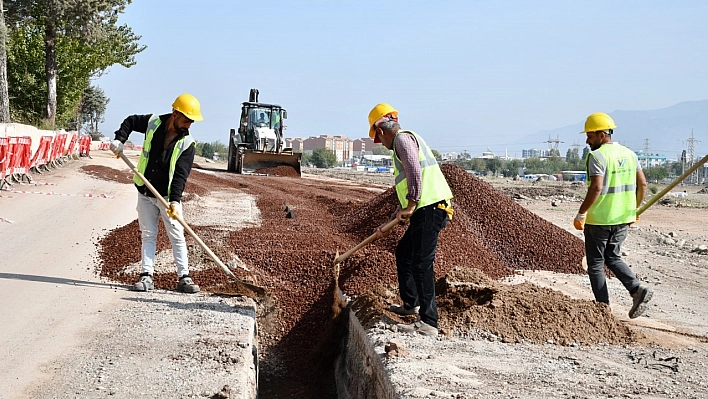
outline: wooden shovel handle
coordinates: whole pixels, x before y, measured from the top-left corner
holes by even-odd
[[[376,233],[374,233],[368,237],[360,243],[343,254],[335,259],[335,264],[341,263],[354,253],[376,239]],[[399,223],[397,219],[393,219],[381,228],[381,231],[385,233]]]

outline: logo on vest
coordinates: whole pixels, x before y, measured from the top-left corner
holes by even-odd
[[[627,160],[626,158],[622,158],[618,160],[618,165],[621,169],[622,168],[626,167]]]

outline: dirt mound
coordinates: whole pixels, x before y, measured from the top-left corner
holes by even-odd
[[[292,177],[299,178],[300,174],[297,171],[293,166],[285,165],[280,165],[280,166],[269,168],[264,168],[258,169],[253,172],[255,174],[262,174],[274,176]]]

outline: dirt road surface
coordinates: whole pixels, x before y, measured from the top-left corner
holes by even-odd
[[[206,295],[191,297],[163,290],[158,295],[172,295],[172,306],[158,296],[130,292],[125,282],[98,277],[98,242],[110,232],[130,224],[135,218],[135,190],[131,184],[117,182],[128,176],[119,160],[98,152],[90,159],[80,159],[44,175],[34,175],[35,183],[0,192],[0,239],[4,249],[0,259],[0,287],[3,291],[3,326],[0,330],[0,398],[29,398],[238,397],[217,394],[230,379],[227,364],[238,359],[226,359],[217,371],[187,360],[214,356],[214,348],[189,346],[197,332],[224,334],[229,327],[202,313],[202,309],[230,305],[233,300]],[[625,344],[602,343],[587,345],[576,339],[561,344],[549,338],[536,343],[530,338],[510,342],[491,325],[468,329],[472,315],[466,314],[467,322],[449,318],[447,332],[436,339],[400,334],[391,327],[390,319],[372,320],[369,333],[401,397],[422,398],[446,397],[459,398],[708,398],[708,248],[708,234],[705,229],[708,197],[696,188],[677,206],[655,206],[645,213],[625,245],[626,258],[639,277],[655,287],[656,292],[646,316],[630,321],[626,315],[631,301],[615,278],[610,280],[612,308],[601,318],[627,327],[636,338]],[[577,237],[570,223],[584,194],[583,188],[560,183],[532,186],[527,183],[498,180],[491,183],[518,204]],[[529,292],[523,282],[559,293],[592,307],[588,276],[540,271],[525,271],[503,279],[503,285],[523,287],[517,292]],[[390,183],[385,176],[369,176],[355,183],[347,172],[332,171],[326,177],[314,171],[303,176],[304,190],[317,190],[318,185],[343,187],[366,195],[381,193]],[[79,169],[87,165],[105,166],[117,170],[117,181],[93,178]],[[259,211],[245,193],[238,205],[250,212],[239,224],[259,226]],[[177,347],[184,347],[184,356],[167,364],[149,362],[161,353],[174,353]],[[216,210],[228,202],[216,192],[200,197]],[[149,328],[157,325],[170,340],[149,339],[157,334]],[[394,341],[403,349],[387,356],[384,347]],[[278,362],[262,363],[276,379]],[[571,337],[583,336],[571,326],[565,326]],[[248,185],[258,185],[255,179],[241,184]],[[199,314],[203,323],[191,322]],[[266,338],[264,345],[277,346]],[[172,265],[164,269],[169,276]]]

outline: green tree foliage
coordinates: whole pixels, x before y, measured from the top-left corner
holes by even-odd
[[[135,64],[134,56],[146,48],[138,44],[139,37],[126,25],[117,26],[118,17],[132,0],[5,0],[10,29],[8,40],[8,81],[11,113],[18,116],[20,122],[39,124],[43,118],[50,127],[66,127],[71,119],[75,117],[79,109],[81,95],[88,86],[90,78],[100,76],[109,67],[116,64],[129,67]]]
[[[491,159],[486,159],[486,170],[490,171],[492,174],[496,176],[503,168],[503,161],[497,158],[489,158]]]
[[[196,150],[196,154],[209,159],[213,159],[218,154],[218,159],[226,159],[228,155],[228,149],[227,145],[219,141],[214,141],[210,143],[206,142],[197,142],[195,150]]]
[[[431,149],[433,155],[437,161],[438,162],[442,162],[442,158],[440,153],[436,150],[435,149]]]
[[[330,168],[336,165],[337,161],[336,156],[333,152],[325,148],[318,148],[313,150],[312,154],[309,160],[315,167],[320,168]]]
[[[651,182],[658,182],[668,177],[669,177],[669,171],[666,167],[662,166],[653,166],[655,167],[650,167],[643,170],[644,173],[647,180]]]
[[[372,148],[372,154],[375,155],[390,155],[392,151],[388,149],[381,144],[378,144]]]
[[[203,143],[201,147],[200,155],[204,157],[209,159],[213,159],[214,153],[215,152],[214,148],[211,143]]]
[[[84,91],[81,100],[80,113],[79,111],[78,119],[85,132],[91,135],[94,139],[98,139],[102,136],[98,129],[99,123],[103,122],[106,109],[109,100],[102,89],[96,86],[90,85]]]

